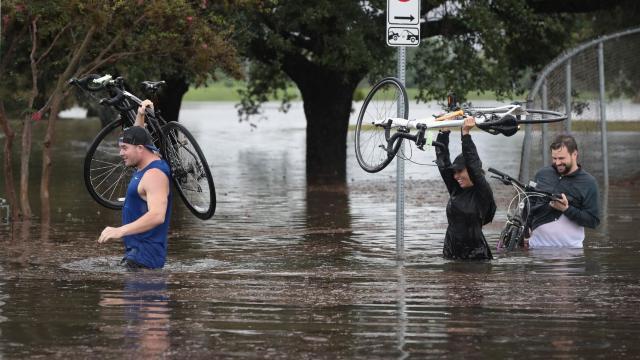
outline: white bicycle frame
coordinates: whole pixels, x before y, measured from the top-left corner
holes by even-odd
[[[465,119],[447,119],[450,117],[456,117],[455,113],[445,114],[434,119],[414,119],[392,118],[387,118],[374,123],[374,125],[380,126],[384,126],[391,122],[391,128],[400,128],[417,129],[420,127],[424,126],[428,129],[448,127],[458,127],[463,125]],[[526,115],[527,113],[525,109],[520,105],[513,104],[496,107],[480,108],[469,108],[464,112],[490,114],[501,114],[500,117],[502,117],[510,114],[515,115]],[[476,124],[481,124],[487,120],[483,117],[476,118]],[[462,116],[461,112],[456,116]]]
[[[516,191],[516,195],[511,199],[507,208],[508,222],[517,212],[521,212],[526,206],[528,217],[530,214],[529,212],[531,200],[530,199],[538,197],[544,197],[548,195],[534,191],[526,191],[525,189],[514,183],[511,183],[511,185],[514,189]],[[529,181],[529,186],[534,188],[538,185],[533,181]],[[521,220],[526,221],[526,218]]]

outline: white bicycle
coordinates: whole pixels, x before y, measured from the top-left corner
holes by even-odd
[[[355,147],[357,160],[359,164],[365,171],[373,173],[381,171],[391,162],[398,152],[404,139],[414,141],[418,149],[423,150],[426,143],[425,130],[446,127],[458,127],[463,125],[465,116],[475,116],[477,127],[494,135],[500,134],[511,136],[519,130],[521,124],[537,124],[557,122],[568,118],[564,113],[546,110],[527,109],[521,104],[517,103],[494,107],[471,107],[458,109],[430,119],[408,119],[409,103],[405,87],[398,79],[390,77],[383,79],[374,86],[365,99],[364,103],[358,116],[355,134]],[[404,119],[397,117],[399,106],[403,108]],[[430,145],[439,146],[435,141]]]

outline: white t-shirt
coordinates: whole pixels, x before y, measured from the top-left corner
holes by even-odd
[[[557,220],[541,225],[534,230],[529,241],[529,248],[552,247],[581,248],[583,247],[584,234],[584,227],[578,225],[570,220],[563,214]]]

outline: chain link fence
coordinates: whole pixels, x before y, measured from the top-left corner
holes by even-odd
[[[570,118],[566,121],[549,125],[526,126],[523,144],[520,173],[521,180],[531,179],[539,167],[550,163],[549,144],[558,133],[568,132],[575,136],[579,147],[579,163],[605,186],[609,186],[610,168],[613,180],[637,177],[640,172],[634,164],[640,157],[640,142],[636,138],[637,133],[627,131],[632,123],[640,121],[640,27],[601,37],[580,45],[563,53],[542,70],[528,97],[528,107],[565,112]]]

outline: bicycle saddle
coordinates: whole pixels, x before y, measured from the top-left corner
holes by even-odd
[[[144,90],[150,92],[155,92],[163,85],[167,83],[164,81],[143,81],[142,84],[144,86]]]
[[[506,136],[511,136],[515,134],[519,129],[517,121],[515,117],[511,115],[502,116],[504,117],[489,120],[477,125],[477,127],[493,135],[502,134]]]

